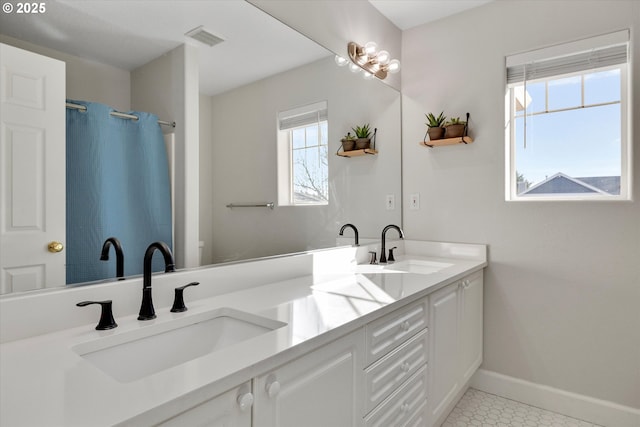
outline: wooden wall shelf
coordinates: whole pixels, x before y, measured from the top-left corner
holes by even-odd
[[[354,157],[366,155],[366,154],[375,155],[379,152],[378,151],[374,149],[358,149],[360,150],[355,150],[338,152],[337,154],[338,156],[347,157]]]
[[[469,136],[460,137],[443,139],[436,140],[422,141],[418,144],[431,148],[441,146],[454,145],[462,143],[466,144],[473,143],[473,139]]]

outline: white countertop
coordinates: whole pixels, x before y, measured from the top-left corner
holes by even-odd
[[[0,423],[3,427],[20,426],[42,426],[137,425],[157,422],[236,386],[361,327],[367,323],[486,266],[486,261],[479,260],[410,256],[440,264],[440,268],[428,274],[417,274],[371,266],[356,266],[352,272],[305,276],[193,301],[187,301],[189,311],[182,313],[169,313],[169,307],[156,308],[157,319],[140,323],[134,315],[117,318],[118,328],[107,331],[96,331],[91,324],[6,343],[0,346],[1,401]],[[136,381],[121,383],[95,367],[72,350],[75,345],[107,336],[112,336],[220,308],[229,307],[285,322],[285,326]],[[165,351],[181,351],[178,347]]]

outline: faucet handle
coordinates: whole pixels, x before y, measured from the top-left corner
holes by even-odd
[[[369,255],[370,253],[371,255],[369,264],[378,264],[377,259],[377,253],[374,251],[369,251]]]
[[[107,300],[103,301],[85,301],[77,303],[76,306],[81,307],[93,304],[101,304],[101,316],[98,324],[95,329],[98,330],[107,330],[112,329],[118,326],[114,319],[112,312],[112,300]]]
[[[387,262],[395,262],[394,254],[393,253],[394,249],[397,249],[397,247],[393,247],[391,248],[390,248],[388,253],[389,253]]]
[[[170,311],[173,312],[183,312],[188,310],[184,303],[183,294],[184,289],[191,286],[195,286],[199,285],[199,282],[192,282],[188,284],[180,287],[175,288],[175,293],[174,302],[172,307]]]

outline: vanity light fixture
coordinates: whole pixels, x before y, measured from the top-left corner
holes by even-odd
[[[348,42],[348,54],[351,61],[350,67],[351,71],[356,72],[360,69],[365,71],[364,78],[371,78],[374,76],[382,80],[386,78],[388,73],[397,73],[400,69],[400,62],[396,59],[391,59],[389,52],[382,50],[378,50],[378,45],[374,42],[369,42],[362,46],[354,42]],[[336,63],[339,65],[346,65],[346,59],[340,57],[336,57]]]

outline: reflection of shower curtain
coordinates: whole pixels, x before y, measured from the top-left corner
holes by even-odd
[[[115,254],[112,246],[109,255],[109,261],[99,261],[102,243],[110,236],[120,239],[125,257],[124,270],[126,276],[142,273],[144,252],[149,244],[155,241],[163,241],[172,246],[171,207],[168,166],[163,136],[154,114],[135,112],[129,113],[139,117],[138,121],[115,117],[108,114],[114,110],[105,105],[80,101],[70,100],[68,102],[87,106],[87,112],[67,108],[66,135],[66,208],[66,240],[67,284],[115,277]],[[160,254],[155,254],[153,271],[163,270],[164,265]]]

